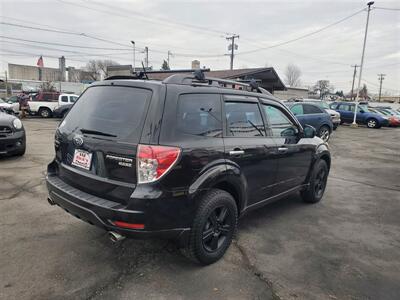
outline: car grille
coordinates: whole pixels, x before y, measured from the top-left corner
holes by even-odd
[[[6,137],[8,135],[12,133],[12,131],[11,127],[7,126],[1,126],[0,124],[0,137]]]

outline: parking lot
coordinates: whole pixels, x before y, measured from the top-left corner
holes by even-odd
[[[185,259],[171,242],[156,240],[126,240],[119,244],[111,244],[105,232],[75,218],[56,206],[50,206],[46,199],[47,195],[44,178],[47,164],[53,157],[53,137],[58,120],[33,118],[24,122],[27,132],[27,152],[22,158],[0,158],[0,218],[1,234],[0,253],[0,299],[7,299],[185,299],[400,299],[400,129],[383,128],[378,130],[340,126],[331,139],[332,167],[327,190],[321,204],[305,205],[298,195],[272,204],[249,214],[240,221],[238,233],[235,241],[221,261],[206,267],[197,266]]]

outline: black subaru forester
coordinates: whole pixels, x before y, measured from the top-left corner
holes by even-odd
[[[180,247],[187,256],[203,264],[210,264],[221,258],[230,245],[237,226],[237,220],[247,212],[295,192],[300,192],[305,202],[314,203],[321,200],[326,186],[331,160],[328,145],[316,136],[313,127],[302,127],[290,111],[278,100],[266,91],[251,84],[204,77],[204,73],[198,72],[194,75],[175,74],[162,81],[127,79],[110,79],[94,84],[85,91],[59,126],[55,135],[55,160],[48,165],[47,184],[50,204],[56,204],[78,218],[107,230],[114,241],[125,237],[140,238],[158,237],[177,240]]]

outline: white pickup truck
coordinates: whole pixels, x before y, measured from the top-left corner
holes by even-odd
[[[78,95],[70,94],[60,94],[57,102],[47,101],[36,101],[36,100],[28,102],[29,106],[30,113],[32,114],[39,115],[44,118],[48,118],[52,116],[53,111],[60,106],[66,105],[68,104],[72,104],[76,101],[79,96]]]
[[[66,105],[68,104],[72,104],[76,101],[79,96],[74,94],[60,94],[57,101],[39,101],[35,100],[31,101],[28,101],[30,114],[39,115],[44,118],[48,118],[52,116],[53,111],[60,106]],[[17,97],[13,97],[9,99],[9,103],[13,105],[13,109],[15,113],[19,113],[19,105]]]

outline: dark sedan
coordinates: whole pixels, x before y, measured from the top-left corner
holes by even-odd
[[[53,111],[53,116],[57,118],[63,118],[73,105],[74,104],[68,104],[60,106]]]
[[[12,115],[6,113],[2,110],[0,110],[0,155],[16,155],[20,156],[24,155],[26,147],[26,141],[25,130],[22,123],[20,119]]]

